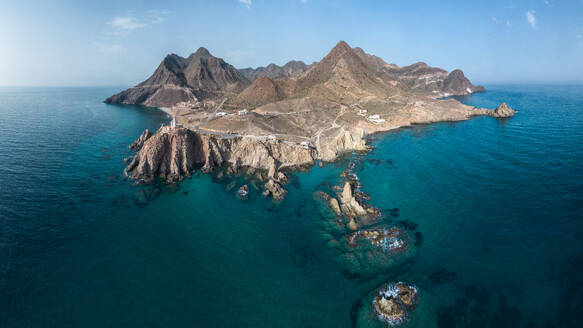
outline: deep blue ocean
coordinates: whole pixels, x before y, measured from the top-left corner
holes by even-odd
[[[519,113],[505,121],[482,116],[463,122],[413,126],[371,137],[372,152],[348,155],[337,162],[294,175],[286,201],[276,204],[253,191],[248,201],[242,201],[223,182],[203,173],[174,186],[137,186],[123,177],[124,158],[131,155],[128,146],[146,128],[155,129],[170,119],[159,110],[128,106],[105,105],[102,100],[124,88],[0,88],[0,327],[351,327],[360,299],[384,281],[402,280],[413,283],[420,288],[423,305],[414,311],[408,326],[447,327],[581,327],[583,320],[583,116],[583,86],[490,85],[487,93],[471,95],[460,100],[471,105],[494,108],[504,100]],[[393,270],[372,280],[351,280],[343,274],[332,252],[324,246],[312,194],[324,181],[335,181],[348,163],[358,161],[359,177],[373,204],[383,209],[397,209],[398,219],[414,223],[422,238],[413,258]]]

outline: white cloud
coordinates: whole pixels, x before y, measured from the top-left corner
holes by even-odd
[[[126,30],[133,30],[135,29],[144,27],[148,25],[149,24],[139,22],[136,17],[129,16],[125,16],[127,17],[115,17],[110,21],[106,23],[115,29]]]
[[[535,12],[534,10],[530,10],[525,13],[525,15],[527,20],[529,24],[530,24],[532,28],[536,28],[537,26],[537,21],[535,16]]]
[[[252,0],[239,0],[239,2],[243,4],[248,8],[250,8],[252,4]]]
[[[549,1],[547,0],[543,0],[544,4],[548,6],[550,5]]]
[[[113,18],[105,24],[108,24],[112,29],[114,35],[126,35],[132,31],[138,29],[143,28],[150,25],[159,24],[166,20],[165,16],[167,12],[155,12],[151,11],[143,18],[138,18],[134,16],[118,16]]]
[[[506,26],[510,26],[511,25],[509,20],[506,21]]]

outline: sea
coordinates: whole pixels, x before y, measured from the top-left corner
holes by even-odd
[[[232,182],[206,174],[196,174],[176,185],[138,185],[124,177],[124,158],[133,155],[127,146],[147,128],[153,130],[170,121],[168,115],[158,109],[104,104],[103,100],[124,87],[0,87],[0,327],[383,327],[379,322],[357,320],[360,309],[370,307],[366,295],[384,283],[401,281],[417,286],[420,305],[411,311],[403,327],[581,327],[583,320],[583,103],[583,86],[567,85],[486,85],[488,92],[458,98],[466,104],[493,109],[503,101],[519,112],[511,119],[477,117],[463,122],[417,125],[371,136],[369,153],[348,154],[337,161],[293,174],[285,201],[277,202],[261,197],[261,191],[252,188],[247,200],[238,198]],[[334,183],[347,165],[356,165],[362,189],[370,195],[370,203],[388,213],[387,223],[405,222],[418,238],[414,256],[369,280],[347,275],[338,261],[338,255],[322,237],[321,215],[312,194],[325,183]]]

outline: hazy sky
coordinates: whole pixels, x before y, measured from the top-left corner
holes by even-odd
[[[450,70],[460,67],[472,81],[478,83],[512,82],[553,83],[583,83],[583,0],[483,1],[342,1],[307,0],[141,1],[22,1],[0,0],[0,85],[131,85],[146,79],[166,54],[171,53],[187,56],[201,46],[237,67],[263,66],[273,62],[280,65],[294,58],[309,63],[319,60],[341,39],[381,57],[391,64],[406,65],[419,61]]]

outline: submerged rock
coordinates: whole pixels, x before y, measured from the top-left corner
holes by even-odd
[[[237,196],[242,199],[246,199],[248,197],[249,191],[249,187],[246,185],[244,185],[240,187],[237,192]]]
[[[360,240],[365,240],[373,246],[381,249],[387,252],[395,252],[404,250],[408,245],[402,237],[403,233],[400,229],[394,228],[370,228],[372,229],[360,230],[355,232],[347,236],[347,239],[350,245],[356,246]]]

